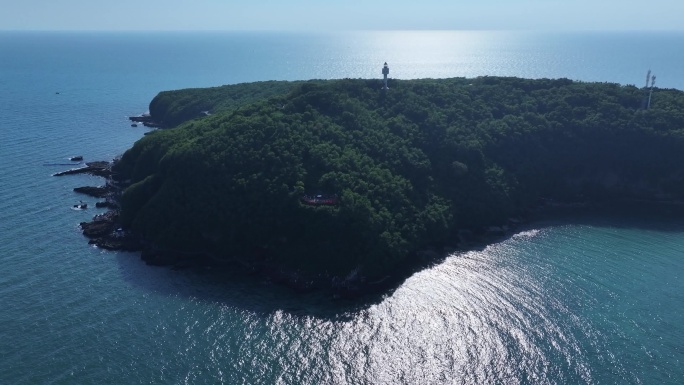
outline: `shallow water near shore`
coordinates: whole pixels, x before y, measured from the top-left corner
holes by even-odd
[[[488,32],[400,32],[321,35],[297,34],[141,34],[5,33],[0,34],[0,251],[0,383],[23,384],[50,383],[194,383],[272,383],[295,384],[346,383],[524,383],[644,383],[675,384],[684,382],[684,218],[675,212],[665,215],[654,210],[581,213],[541,219],[505,238],[480,249],[452,254],[439,263],[413,274],[394,290],[361,302],[334,301],[322,293],[300,294],[262,280],[209,269],[175,270],[145,266],[136,254],[107,252],[88,245],[77,224],[105,211],[93,208],[96,200],[73,193],[73,187],[101,184],[103,179],[86,175],[50,176],[69,167],[43,164],[68,162],[70,156],[83,155],[85,161],[113,159],[147,131],[132,127],[125,117],[144,112],[157,91],[249,81],[378,76],[383,62],[389,62],[392,77],[403,78],[498,75],[567,78],[640,85],[649,66],[663,87],[684,88],[683,53],[671,48],[684,43],[684,34],[512,34]],[[71,210],[80,199],[88,203],[87,210]]]

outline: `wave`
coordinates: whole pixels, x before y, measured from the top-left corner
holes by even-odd
[[[536,229],[531,230],[523,231],[522,232],[515,234],[511,237],[516,238],[531,238],[539,234],[540,230]]]

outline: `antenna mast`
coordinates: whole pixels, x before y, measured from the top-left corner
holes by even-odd
[[[647,109],[650,109],[651,101],[653,90],[653,88],[655,84],[656,76],[654,75],[652,75],[650,81],[651,79],[651,82],[649,90],[649,96],[647,105]],[[647,80],[647,87],[648,85],[648,78]],[[650,75],[650,71],[649,69],[649,73]]]

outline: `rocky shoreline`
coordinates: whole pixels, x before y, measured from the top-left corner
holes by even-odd
[[[125,186],[115,178],[112,172],[114,162],[98,161],[86,163],[86,166],[57,173],[53,176],[81,174],[85,173],[105,178],[105,184],[101,186],[85,186],[73,188],[75,192],[106,200],[96,203],[97,207],[109,208],[105,213],[95,215],[91,221],[80,223],[83,235],[89,239],[88,243],[107,250],[118,251],[140,252],[140,257],[146,264],[154,266],[167,266],[177,269],[199,266],[210,266],[243,270],[246,274],[258,276],[300,292],[319,290],[328,290],[337,298],[353,298],[380,293],[397,286],[415,271],[440,261],[448,255],[465,247],[472,247],[506,235],[521,221],[513,219],[508,225],[475,231],[465,230],[459,231],[457,244],[417,252],[411,258],[414,262],[394,271],[389,271],[386,276],[374,281],[370,281],[354,272],[345,277],[307,274],[271,266],[264,262],[249,264],[235,260],[220,259],[204,253],[186,253],[170,250],[162,250],[138,238],[135,234],[122,228],[120,221],[120,213],[119,198]]]
[[[105,178],[106,183],[102,186],[86,186],[74,188],[74,191],[105,200],[97,203],[95,206],[109,208],[105,213],[94,216],[92,221],[80,223],[83,235],[89,239],[88,243],[106,250],[140,252],[140,257],[146,264],[154,266],[167,266],[177,269],[201,266],[209,266],[242,270],[246,274],[257,276],[301,292],[320,290],[330,291],[335,298],[354,298],[386,292],[397,287],[414,272],[439,262],[449,255],[455,252],[477,249],[510,236],[528,220],[511,217],[506,224],[478,229],[463,229],[458,231],[455,243],[451,245],[443,245],[416,252],[410,258],[412,262],[394,271],[388,271],[386,276],[374,281],[370,281],[354,272],[345,277],[332,276],[320,274],[314,275],[285,269],[269,265],[265,261],[247,264],[237,259],[231,260],[222,259],[203,253],[190,253],[171,250],[162,250],[140,239],[133,233],[121,228],[119,198],[125,186],[115,178],[112,172],[113,162],[89,162],[84,167],[54,174],[58,176],[86,173]],[[531,216],[562,210],[574,210],[586,208],[590,205],[585,202],[562,203],[551,200],[543,200],[529,212]]]
[[[85,173],[106,178],[111,178],[111,163],[104,161],[95,161],[93,162],[86,162],[86,166],[78,168],[71,169],[53,174],[53,176],[61,176],[68,175],[81,174]]]
[[[141,259],[147,264],[153,266],[167,266],[178,269],[201,266],[209,266],[242,270],[245,274],[262,277],[274,283],[279,284],[300,292],[319,290],[329,290],[335,298],[354,298],[373,293],[379,293],[401,282],[407,276],[408,271],[388,272],[387,277],[368,283],[365,278],[353,273],[346,277],[338,277],[319,275],[312,275],[271,266],[264,262],[253,264],[246,264],[237,260],[226,260],[202,253],[186,253],[170,250],[162,250],[138,238],[134,233],[121,228],[119,198],[125,186],[115,179],[112,170],[113,162],[100,161],[88,163],[83,167],[57,173],[53,176],[60,176],[80,174],[89,174],[105,178],[105,184],[101,186],[88,186],[76,187],[73,191],[97,198],[105,198],[105,200],[96,203],[96,207],[104,207],[109,210],[104,213],[95,215],[91,221],[79,223],[83,235],[89,239],[88,243],[107,250],[118,251],[140,252]],[[438,255],[436,252],[418,253],[417,260],[424,263]]]
[[[153,128],[163,128],[164,126],[162,123],[155,121],[153,117],[151,115],[147,114],[142,114],[144,115],[136,116],[131,116],[130,115],[129,120],[135,123],[142,123],[144,127]]]
[[[105,178],[106,183],[102,186],[83,186],[74,188],[73,191],[93,197],[106,199],[95,203],[97,208],[109,208],[107,212],[94,216],[91,222],[81,222],[80,226],[84,235],[90,239],[88,243],[107,250],[138,251],[142,249],[139,241],[132,235],[122,230],[120,226],[118,198],[122,190],[113,179],[111,170],[112,162],[103,161],[87,162],[85,167],[77,168],[53,174],[53,176],[60,176],[80,174],[88,174]]]

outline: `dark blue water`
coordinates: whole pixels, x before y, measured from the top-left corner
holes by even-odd
[[[477,251],[454,255],[432,268],[416,273],[395,291],[366,305],[333,302],[319,294],[300,296],[271,284],[211,271],[175,271],[144,266],[135,254],[106,252],[89,246],[76,226],[99,210],[71,210],[80,198],[94,206],[94,200],[73,194],[72,187],[101,183],[90,176],[51,177],[65,167],[43,166],[47,162],[64,163],[69,156],[82,155],[88,160],[112,159],[144,134],[144,128],[131,128],[125,116],[142,113],[157,91],[271,79],[360,78],[379,77],[382,63],[388,61],[392,78],[409,78],[495,75],[554,77],[643,85],[649,67],[658,77],[657,86],[684,89],[684,33],[545,34],[490,32],[382,32],[331,34],[213,33],[0,33],[0,384],[166,383],[265,383],[408,383],[523,383],[675,384],[684,382],[684,221],[675,216],[602,214],[538,223],[509,239]]]

